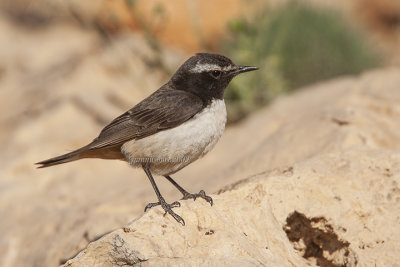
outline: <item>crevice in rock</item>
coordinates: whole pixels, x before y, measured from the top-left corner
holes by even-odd
[[[341,240],[335,232],[333,227],[327,221],[324,217],[319,217],[307,218],[304,214],[294,211],[293,213],[289,214],[286,220],[286,224],[283,228],[289,239],[293,244],[295,249],[302,252],[304,258],[309,259],[315,259],[318,266],[353,266],[357,265],[357,258],[353,251],[349,248],[350,243],[344,240]],[[344,231],[347,231],[343,228]]]
[[[336,118],[332,118],[332,122],[333,122],[339,125],[339,126],[343,126],[348,125],[351,123],[348,121]]]

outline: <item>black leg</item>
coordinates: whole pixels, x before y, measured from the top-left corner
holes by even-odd
[[[178,215],[172,211],[172,208],[181,206],[179,205],[181,204],[177,201],[171,204],[166,203],[165,199],[162,196],[155,182],[149,169],[143,166],[143,168],[150,181],[157,196],[158,200],[158,202],[154,203],[149,203],[145,208],[145,212],[149,209],[155,206],[160,205],[161,205],[165,212],[165,214],[168,213],[172,216],[175,220],[183,225],[185,225],[185,223],[183,219]]]
[[[211,197],[205,194],[204,190],[202,190],[198,193],[197,194],[193,194],[189,193],[178,184],[169,176],[165,176],[165,178],[175,186],[183,195],[182,200],[193,198],[195,201],[197,197],[200,197],[204,199],[211,204],[211,206],[213,205],[213,201]]]

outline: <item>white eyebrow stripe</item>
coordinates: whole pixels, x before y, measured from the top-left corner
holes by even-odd
[[[226,71],[230,71],[235,70],[239,67],[230,65],[225,67],[221,70]]]
[[[212,64],[203,64],[198,62],[195,67],[190,70],[193,73],[201,73],[207,71],[217,70],[221,70],[221,69],[218,65]]]
[[[195,67],[190,70],[190,72],[195,73],[199,73],[216,70],[221,71],[228,71],[232,70],[237,69],[237,67],[232,65],[221,68],[220,66],[213,64],[204,63],[204,64],[198,62]]]

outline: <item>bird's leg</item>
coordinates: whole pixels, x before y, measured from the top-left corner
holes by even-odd
[[[184,189],[176,182],[169,176],[165,176],[165,178],[175,186],[183,195],[182,200],[193,198],[195,201],[197,197],[200,197],[209,202],[211,206],[213,205],[213,201],[211,197],[207,195],[206,195],[204,190],[200,190],[200,192],[195,194],[192,194],[188,192]]]
[[[176,201],[170,204],[166,203],[165,199],[162,196],[154,180],[150,171],[147,167],[143,166],[143,168],[153,187],[158,199],[158,202],[154,203],[149,203],[145,208],[145,212],[149,209],[155,206],[160,205],[164,209],[165,213],[164,215],[168,212],[175,220],[183,225],[185,225],[185,223],[183,219],[178,215],[174,212],[173,213],[172,208],[181,206],[179,205],[181,204],[177,201]]]

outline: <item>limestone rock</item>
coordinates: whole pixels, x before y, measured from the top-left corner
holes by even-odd
[[[67,262],[64,266],[129,266],[139,264],[146,266],[173,266],[177,265],[204,266],[306,266],[316,262],[322,267],[330,263],[339,266],[394,266],[400,253],[398,224],[400,219],[400,154],[392,151],[356,148],[335,154],[327,154],[267,173],[260,174],[238,184],[225,189],[218,195],[213,196],[215,205],[211,207],[204,201],[182,201],[182,207],[174,209],[186,220],[186,226],[182,226],[169,216],[163,216],[162,208],[155,208],[124,227],[112,232],[93,242],[75,258]],[[285,232],[290,232],[297,237],[297,242],[292,246]],[[308,261],[300,257],[306,253]]]
[[[225,181],[233,181],[237,177],[251,176],[223,188],[213,197],[215,205],[211,207],[204,201],[181,201],[182,207],[174,209],[187,221],[184,228],[168,215],[164,216],[160,207],[151,210],[121,229],[112,232],[89,244],[87,248],[67,262],[64,266],[88,266],[97,265],[112,266],[141,264],[146,266],[163,265],[219,266],[223,264],[235,266],[298,266],[335,264],[339,266],[379,266],[396,265],[396,255],[400,254],[398,225],[400,221],[400,155],[398,151],[400,110],[398,104],[399,97],[400,71],[395,68],[367,73],[358,78],[347,78],[318,85],[280,99],[270,107],[249,119],[240,126],[229,129],[221,143],[208,159],[214,163],[214,169],[206,158],[191,169],[191,177],[198,184],[210,183],[218,184],[223,182],[208,177],[220,177]],[[251,133],[252,138],[243,139]],[[242,154],[232,153],[235,149]],[[193,170],[198,169],[197,177]]]

